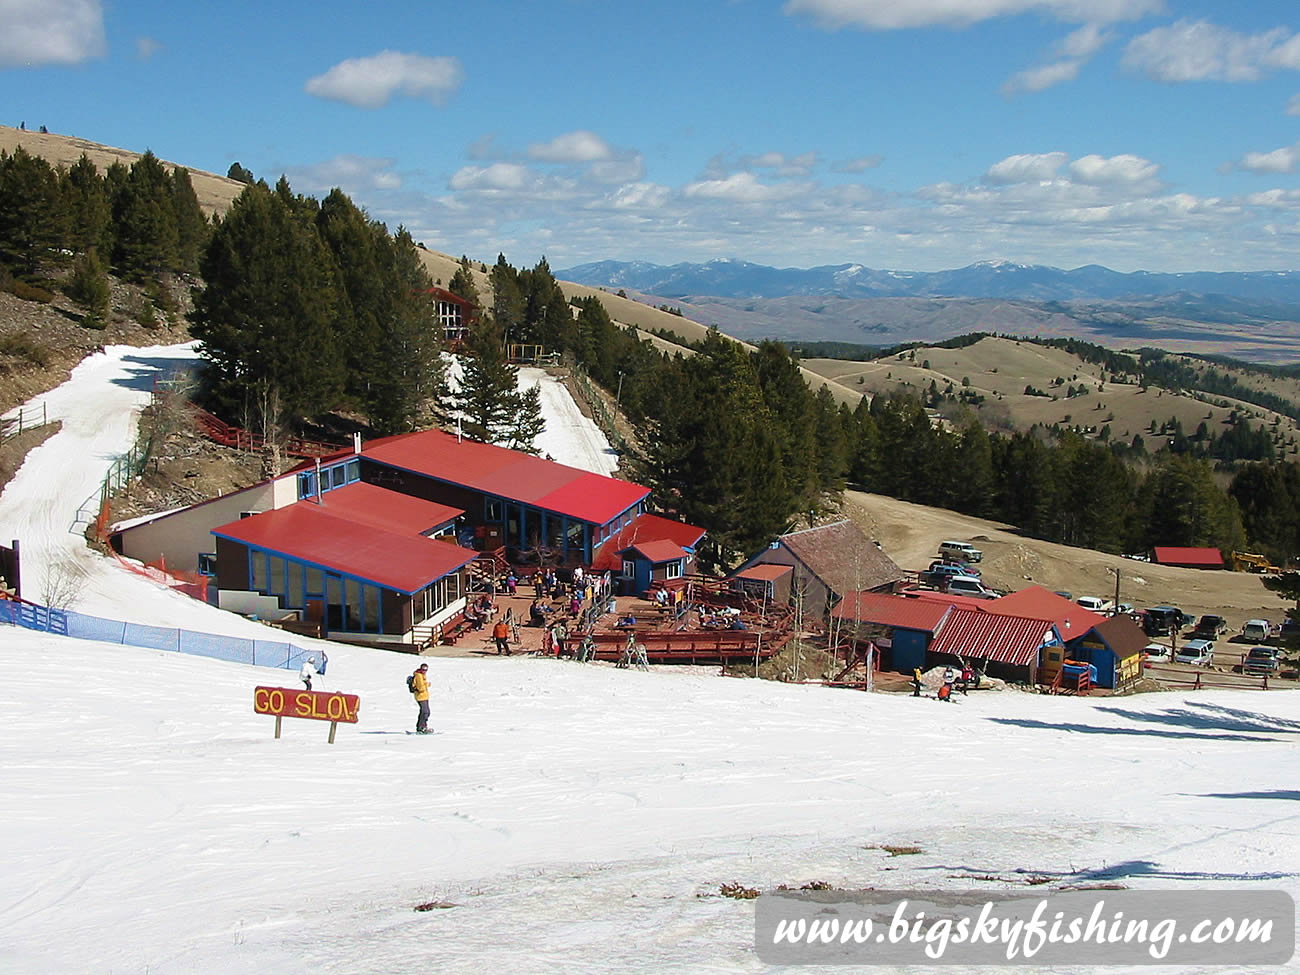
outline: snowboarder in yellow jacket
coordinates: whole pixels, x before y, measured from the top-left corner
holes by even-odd
[[[428,721],[430,713],[427,673],[428,668],[427,663],[422,663],[412,676],[411,688],[419,709],[416,725],[416,734],[429,734]]]

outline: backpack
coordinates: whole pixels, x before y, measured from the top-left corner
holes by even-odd
[[[416,692],[416,688],[414,686],[414,674],[410,674],[406,679],[408,690],[409,692],[414,693]]]

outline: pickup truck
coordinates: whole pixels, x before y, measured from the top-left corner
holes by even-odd
[[[952,578],[966,575],[978,577],[979,571],[972,571],[970,567],[941,561],[934,561],[930,565],[928,570],[919,574],[920,582],[938,589],[944,589]]]
[[[1246,674],[1255,675],[1274,675],[1280,670],[1279,653],[1276,648],[1257,646],[1248,650],[1243,659],[1242,671]]]
[[[1226,619],[1218,615],[1207,614],[1201,616],[1192,634],[1193,638],[1208,640],[1212,641],[1227,632],[1228,626]]]

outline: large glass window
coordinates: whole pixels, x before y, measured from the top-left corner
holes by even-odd
[[[288,584],[286,605],[293,608],[304,608],[305,602],[303,583],[304,565],[294,562],[289,562],[287,566],[288,574]]]
[[[576,555],[580,557],[584,556],[584,530],[586,526],[581,521],[569,520],[566,527],[566,548],[570,557]]]
[[[504,519],[504,505],[502,501],[498,499],[486,498],[484,502],[484,518],[487,523],[501,523]]]
[[[285,578],[285,561],[282,557],[271,555],[268,558],[268,575],[266,591],[270,594],[280,595],[286,593]]]
[[[300,500],[314,496],[316,492],[316,477],[314,472],[305,472],[298,475],[298,499]]]
[[[346,482],[351,483],[360,479],[360,460],[350,460],[345,466],[347,471]]]
[[[562,551],[564,544],[564,519],[560,516],[548,513],[545,517],[545,543],[548,547],[557,552]]]
[[[305,588],[306,594],[313,596],[323,594],[323,573],[321,569],[313,566],[308,566],[306,569],[306,577]]]
[[[371,585],[362,585],[364,612],[364,631],[375,633],[382,631],[381,610],[381,588]]]
[[[346,610],[346,620],[345,629],[352,631],[362,631],[363,627],[362,605],[360,589],[360,583],[352,579],[344,579],[344,586]]]
[[[250,567],[251,589],[260,592],[265,591],[267,587],[266,560],[266,554],[260,551],[253,550],[250,554]]]
[[[331,469],[331,488],[337,488],[341,487],[345,484],[346,472],[344,465],[340,465]]]
[[[680,560],[666,563],[666,579],[675,579],[681,577],[682,573],[682,564]]]

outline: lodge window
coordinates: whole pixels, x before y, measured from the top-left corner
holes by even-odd
[[[198,573],[207,576],[215,577],[217,573],[216,553],[198,553]]]
[[[678,560],[666,564],[666,573],[665,577],[668,579],[675,579],[681,577],[682,573],[682,562]]]
[[[504,521],[504,508],[503,503],[500,499],[485,498],[484,505],[484,518],[487,523],[500,523]]]
[[[631,578],[635,576],[635,564],[633,560],[623,559],[623,565],[622,574],[624,577]]]

